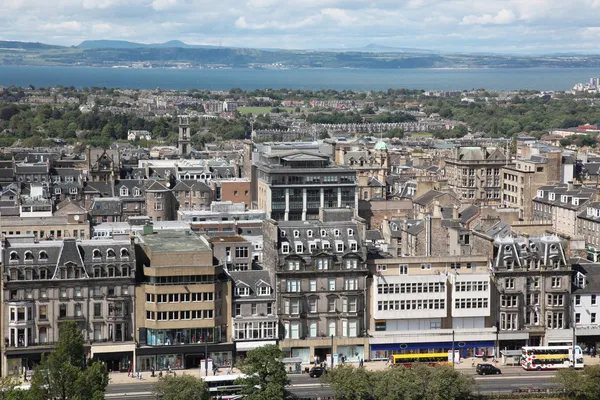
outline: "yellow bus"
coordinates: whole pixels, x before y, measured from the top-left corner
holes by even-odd
[[[441,364],[451,364],[451,361],[449,353],[419,353],[415,354],[397,354],[392,356],[393,366],[403,366],[409,368],[416,363],[421,363],[433,366]]]

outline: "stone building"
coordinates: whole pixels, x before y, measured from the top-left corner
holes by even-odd
[[[524,345],[572,344],[571,317],[570,313],[571,275],[571,266],[565,241],[555,236],[542,236],[543,237],[519,238],[507,237],[495,239],[491,267],[493,271],[495,289],[498,296],[494,303],[496,306],[494,312],[500,331],[500,348],[516,349]]]
[[[144,192],[146,204],[146,215],[154,221],[162,221],[173,220],[174,213],[174,209],[173,205],[174,201],[172,192],[168,187],[156,181],[147,187]]]
[[[23,367],[31,368],[40,362],[42,355],[52,350],[59,337],[60,324],[68,320],[76,321],[83,334],[86,348],[90,356],[105,361],[112,371],[126,370],[132,361],[135,348],[134,335],[136,327],[133,319],[134,305],[136,257],[134,247],[128,235],[116,235],[112,240],[77,240],[72,238],[61,240],[36,240],[33,235],[19,237],[6,237],[3,242],[3,298],[3,329],[5,339],[3,349],[3,375],[21,373]]]
[[[509,161],[503,148],[469,147],[461,147],[455,149],[450,157],[445,160],[445,173],[448,180],[449,187],[454,191],[462,203],[493,204],[501,204],[501,191],[502,185],[500,171]]]
[[[206,356],[206,347],[209,356],[216,364],[225,365],[232,362],[235,347],[231,342],[231,282],[222,267],[213,265],[213,252],[207,239],[188,231],[173,231],[163,230],[155,232],[149,224],[144,229],[143,234],[138,235],[140,250],[138,257],[143,273],[140,284],[136,289],[136,305],[137,341],[139,345],[136,351],[136,368],[142,371],[157,370],[197,368]]]
[[[364,222],[353,217],[353,210],[322,210],[320,220],[304,221],[280,221],[266,220],[264,230],[264,265],[271,275],[271,282],[277,282],[277,311],[281,322],[280,346],[288,357],[301,357],[304,363],[314,362],[314,356],[324,361],[327,354],[335,353],[343,355],[349,362],[364,359],[368,344],[365,332],[368,313],[367,292],[370,278],[366,263],[365,229]]]
[[[577,217],[590,201],[594,201],[596,194],[596,189],[588,187],[576,186],[570,183],[568,184],[563,184],[543,186],[539,187],[533,200],[533,221],[552,221],[552,225],[554,232],[572,237],[577,234]]]
[[[585,240],[587,251],[587,258],[590,260],[595,262],[600,261],[600,202],[594,201],[596,202],[590,202],[586,205],[584,210],[577,215],[577,235],[581,237]]]
[[[517,159],[514,163],[504,166],[501,171],[502,177],[502,205],[509,207],[514,207],[520,209],[520,215],[521,219],[528,221],[533,218],[533,204],[531,200],[535,197],[538,189],[542,186],[552,184],[556,184],[561,182],[562,163],[562,152],[550,152],[543,156],[531,156],[525,159]]]

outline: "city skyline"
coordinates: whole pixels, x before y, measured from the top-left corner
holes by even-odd
[[[356,49],[370,44],[451,52],[479,52],[537,54],[564,53],[599,53],[596,38],[600,28],[589,16],[600,10],[600,0],[564,2],[553,0],[472,2],[460,0],[411,0],[400,3],[386,0],[372,1],[308,0],[299,4],[281,0],[249,0],[242,2],[226,0],[216,4],[201,0],[135,0],[127,1],[105,0],[59,0],[47,2],[36,0],[4,1],[0,2],[4,11],[0,19],[0,40],[13,40],[65,45],[76,45],[85,40],[112,39],[151,43],[179,40],[192,44],[236,47],[298,49]]]

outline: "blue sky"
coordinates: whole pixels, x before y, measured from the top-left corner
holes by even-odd
[[[302,49],[335,48],[356,48],[372,43],[389,46],[420,48],[454,52],[492,52],[533,54],[561,52],[600,53],[600,0],[216,0],[0,0],[0,40],[38,41],[52,44],[75,45],[86,39],[118,39],[148,43],[179,39],[186,43],[246,47]]]

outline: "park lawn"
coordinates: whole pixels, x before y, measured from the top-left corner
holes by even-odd
[[[415,132],[413,133],[407,133],[407,135],[409,135],[412,137],[432,137],[433,135],[433,134],[425,132]]]
[[[238,111],[242,114],[261,114],[270,113],[270,112],[274,107],[240,107],[236,110]],[[292,107],[277,107],[281,110],[284,111],[284,110],[290,113],[294,111],[296,109]]]

